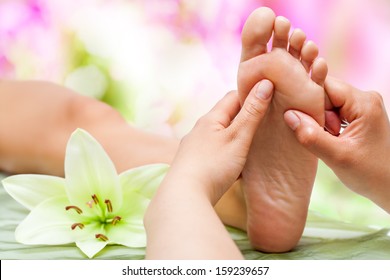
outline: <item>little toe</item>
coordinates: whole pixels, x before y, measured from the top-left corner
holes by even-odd
[[[300,29],[295,29],[290,37],[289,42],[289,53],[295,58],[300,60],[302,48],[306,39],[306,34]]]
[[[324,58],[316,58],[312,64],[311,71],[311,78],[314,82],[323,87],[328,71],[327,63],[326,62]]]
[[[272,49],[277,48],[287,49],[289,33],[291,25],[290,21],[282,16],[278,16],[275,20],[274,29],[274,33]]]
[[[314,61],[317,57],[319,52],[319,50],[317,46],[314,42],[310,41],[307,41],[303,46],[301,52],[301,60],[302,64],[308,73],[309,73],[311,68]]]
[[[254,57],[262,54],[267,52],[267,45],[272,35],[275,19],[275,13],[271,9],[264,7],[255,10],[248,18],[243,28],[242,33],[242,45],[241,62],[248,60]]]

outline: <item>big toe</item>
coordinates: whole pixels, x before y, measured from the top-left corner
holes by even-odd
[[[267,45],[272,35],[274,26],[275,18],[275,13],[270,9],[265,7],[261,7],[252,12],[248,18],[246,22],[242,31],[242,47],[241,62],[248,60],[254,57],[262,54],[267,52]]]

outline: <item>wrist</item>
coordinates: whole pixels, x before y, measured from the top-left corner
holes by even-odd
[[[366,196],[369,198],[384,210],[390,214],[390,181],[388,181],[374,189],[369,196]]]
[[[198,168],[194,165],[189,168],[189,166],[184,164],[178,166],[174,162],[169,172],[163,185],[167,184],[171,188],[184,195],[201,196],[214,206],[222,196],[225,192],[227,188],[216,182],[209,178],[211,176],[201,171],[205,168],[204,167]]]
[[[211,205],[208,196],[202,191],[198,185],[193,182],[188,183],[185,179],[183,180],[177,177],[170,177],[171,174],[167,174],[150,203],[144,217],[144,224],[147,231],[161,223],[165,223],[166,219],[174,220],[180,212],[180,216],[186,215],[185,211],[197,211],[193,209],[199,209],[199,205]]]

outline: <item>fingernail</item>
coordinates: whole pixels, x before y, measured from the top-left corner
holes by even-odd
[[[273,91],[273,85],[270,81],[266,80],[263,80],[259,82],[256,90],[256,95],[257,97],[265,100],[269,98],[271,95]]]
[[[286,122],[289,127],[294,131],[296,130],[299,125],[300,125],[301,121],[297,115],[295,113],[291,111],[287,111],[284,116]]]

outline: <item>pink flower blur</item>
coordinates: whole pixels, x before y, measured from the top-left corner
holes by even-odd
[[[240,32],[247,16],[257,7],[268,6],[274,10],[276,14],[284,16],[291,20],[293,28],[302,28],[307,34],[308,39],[315,41],[320,46],[320,54],[328,60],[331,75],[342,78],[359,88],[378,90],[384,97],[387,108],[390,108],[390,83],[387,76],[390,71],[390,36],[390,1],[379,0],[367,1],[333,0],[299,0],[293,1],[271,0],[250,0],[246,1],[224,0],[209,1],[205,0],[194,1],[190,0],[143,0],[123,1],[117,0],[103,1],[91,0],[79,1],[22,0],[18,1],[6,0],[0,2],[0,76],[8,78],[27,78],[51,80],[61,83],[70,70],[67,56],[68,50],[75,49],[74,40],[66,39],[69,34],[77,34],[81,26],[71,25],[71,15],[77,10],[82,16],[89,9],[101,9],[120,10],[132,7],[142,20],[138,21],[146,26],[143,37],[152,36],[153,32],[164,32],[169,35],[156,40],[157,44],[148,47],[152,53],[160,55],[161,59],[155,62],[159,69],[165,68],[168,74],[175,75],[175,71],[169,72],[172,66],[164,57],[171,57],[166,51],[172,49],[172,45],[181,46],[178,50],[189,51],[192,47],[201,52],[201,56],[188,57],[186,65],[199,65],[194,71],[205,71],[204,67],[213,68],[207,75],[194,75],[189,92],[181,93],[170,101],[156,102],[155,104],[170,102],[169,110],[176,110],[177,103],[182,103],[183,94],[193,103],[197,97],[201,105],[200,112],[204,111],[228,90],[235,87],[235,75],[240,54]],[[110,69],[115,68],[116,73],[127,72],[114,65],[106,65]],[[113,23],[108,29],[114,32],[121,29]],[[164,88],[157,88],[163,99],[166,86],[164,82]],[[103,43],[108,34],[101,34],[101,39]],[[128,25],[133,24],[133,19],[129,18]],[[187,117],[195,112],[187,111]],[[170,37],[175,41],[163,39]],[[143,93],[138,93],[140,99]],[[151,75],[151,80],[156,78]]]

